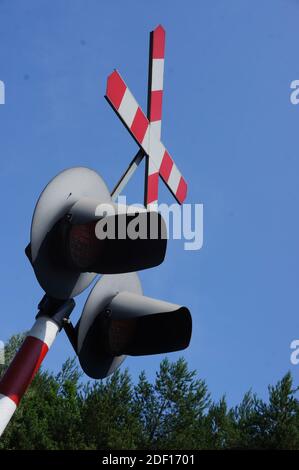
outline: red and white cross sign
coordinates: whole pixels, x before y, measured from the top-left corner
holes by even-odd
[[[165,42],[165,32],[162,26],[158,26],[151,34],[150,49],[150,66],[148,98],[148,112],[146,116],[131,92],[117,70],[116,70],[108,77],[107,84],[107,88],[105,97],[127,128],[141,149],[142,154],[138,153],[135,158],[135,165],[138,165],[143,155],[147,155],[147,176],[145,196],[145,205],[149,208],[152,204],[156,204],[158,199],[158,180],[160,175],[178,202],[182,204],[186,198],[187,190],[187,184],[161,140],[162,103],[163,91],[164,60]]]

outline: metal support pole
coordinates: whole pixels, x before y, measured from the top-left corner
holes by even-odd
[[[138,167],[144,156],[144,152],[140,149],[135,156],[131,162],[128,168],[124,174],[122,176],[111,193],[111,197],[114,202],[117,198],[133,175]]]
[[[39,310],[34,324],[4,375],[0,381],[0,436],[1,436],[17,408],[21,399],[32,381],[47,353],[54,342],[57,335],[63,326],[63,324],[70,315],[75,306],[75,301],[71,299],[64,301],[50,298],[46,294],[38,306]]]

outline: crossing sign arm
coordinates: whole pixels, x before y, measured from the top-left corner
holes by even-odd
[[[164,71],[165,41],[165,30],[160,24],[155,30],[150,33],[149,69],[148,86],[148,95],[147,116],[152,125],[158,138],[161,138],[162,108],[163,91]]]
[[[161,177],[178,202],[182,204],[186,198],[187,192],[187,184],[164,145],[156,136],[155,132],[152,132],[149,120],[145,115],[131,92],[116,69],[108,78],[107,83],[107,88],[105,97],[123,123],[127,128],[137,143],[148,157],[151,159],[157,168]]]
[[[150,33],[149,64],[148,89],[148,96],[147,117],[151,124],[151,128],[156,134],[157,138],[161,139],[162,110],[163,92],[164,69],[165,47],[165,30],[160,24],[155,30]],[[155,209],[158,202],[159,172],[152,160],[147,155],[146,159],[144,205],[148,208]]]

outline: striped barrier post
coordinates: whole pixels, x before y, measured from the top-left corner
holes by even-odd
[[[61,304],[51,317],[43,314],[42,310],[20,348],[0,381],[0,436],[1,436],[17,408],[23,396],[33,379],[39,369],[41,364],[52,345],[58,333],[62,327],[64,320],[68,318],[76,303],[72,299]]]

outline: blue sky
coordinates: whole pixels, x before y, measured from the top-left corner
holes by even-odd
[[[0,338],[6,341],[11,334],[28,329],[33,323],[37,304],[43,294],[22,251],[28,242],[31,218],[36,199],[48,180],[67,167],[82,165],[99,171],[111,189],[137,150],[136,144],[103,98],[107,77],[114,68],[118,69],[143,107],[146,103],[149,31],[160,23],[164,25],[167,35],[162,137],[189,184],[188,202],[204,204],[204,247],[199,251],[184,251],[183,241],[170,241],[165,262],[160,267],[140,273],[145,294],[189,306],[194,324],[191,346],[183,353],[168,355],[173,360],[182,354],[206,381],[215,400],[225,393],[230,404],[236,404],[250,387],[265,398],[268,384],[276,382],[288,370],[292,370],[296,385],[299,381],[299,366],[290,365],[290,342],[299,338],[299,253],[298,249],[299,231],[298,151],[299,107],[290,103],[290,82],[299,78],[298,33],[299,0],[230,0],[162,1],[30,0],[1,0],[0,5],[0,78],[6,84],[6,104],[0,107],[0,171],[1,229],[0,233],[1,289]],[[73,350],[62,332],[45,361],[45,366],[56,371]],[[162,357],[127,358],[126,363],[135,379],[143,368],[153,377]],[[140,169],[128,187],[127,194],[132,202],[142,202],[144,171]],[[160,202],[172,202],[171,194],[160,184]],[[86,298],[86,293],[77,298],[77,318]]]

